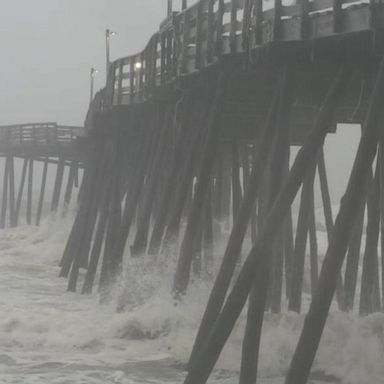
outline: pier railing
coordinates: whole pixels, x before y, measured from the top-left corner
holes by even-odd
[[[72,144],[78,137],[84,135],[84,129],[81,127],[56,125],[58,123],[27,123],[29,124],[5,125],[0,127],[0,148],[8,148],[23,147],[27,146],[31,147],[36,146],[63,146]]]
[[[116,60],[111,64],[107,86],[107,104],[118,105],[142,102],[153,94],[157,87],[168,84],[176,79],[207,67],[219,61],[223,55],[243,54],[259,46],[276,41],[293,41],[319,38],[341,33],[347,33],[368,30],[384,26],[384,0],[357,1],[353,0],[300,0],[296,5],[284,6],[281,0],[275,0],[273,8],[263,10],[263,2],[256,0],[201,0],[194,5],[181,12],[174,12],[162,23],[158,32],[153,35],[142,52]]]

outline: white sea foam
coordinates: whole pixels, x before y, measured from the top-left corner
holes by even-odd
[[[131,260],[125,267],[120,284],[116,287],[113,299],[108,305],[100,305],[96,294],[88,296],[66,292],[66,280],[58,278],[58,264],[74,217],[57,217],[46,219],[40,228],[25,226],[0,232],[0,383],[181,383],[183,375],[181,367],[187,362],[196,332],[211,287],[212,281],[194,281],[182,303],[176,303],[169,293],[174,269],[174,257],[160,258],[155,262],[149,257]],[[359,319],[353,314],[347,315],[334,311],[329,317],[313,370],[341,378],[345,384],[375,384],[381,382],[384,372],[384,315],[376,314]],[[274,384],[281,383],[288,367],[302,327],[304,316],[287,312],[280,315],[266,315],[263,333],[259,371],[262,383]],[[217,365],[211,383],[234,383],[238,371],[245,316],[243,312]],[[319,233],[319,239],[326,239],[325,233]],[[124,310],[116,313],[116,306]]]

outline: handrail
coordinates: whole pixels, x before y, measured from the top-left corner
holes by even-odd
[[[111,64],[106,89],[106,104],[110,106],[142,102],[150,97],[158,87],[171,83],[177,78],[196,72],[217,62],[225,55],[233,55],[247,52],[261,45],[276,41],[291,41],[309,39],[382,27],[381,22],[384,18],[375,17],[379,11],[383,12],[384,7],[383,0],[300,0],[297,4],[286,6],[282,4],[282,0],[275,0],[273,9],[263,9],[263,0],[201,0],[194,5],[178,13],[172,13],[162,24],[159,31],[153,35],[142,52],[116,60]],[[356,11],[360,17],[356,19]]]
[[[46,123],[30,123],[22,124],[4,125],[0,126],[0,146],[14,147],[17,146],[39,146],[44,145],[55,146],[59,146],[71,144],[79,137],[84,135],[84,128],[75,126],[66,126],[51,122]]]

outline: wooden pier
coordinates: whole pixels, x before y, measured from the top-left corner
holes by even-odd
[[[40,225],[44,204],[47,200],[46,191],[47,177],[49,164],[56,166],[56,173],[50,211],[57,211],[61,205],[66,206],[70,203],[73,189],[79,186],[79,168],[83,168],[83,163],[86,157],[86,147],[84,127],[62,126],[55,123],[30,123],[23,124],[0,126],[0,156],[5,159],[4,165],[0,229],[9,226],[13,227],[18,225],[22,206],[24,190],[26,189],[26,204],[25,209],[26,223]],[[40,190],[37,205],[34,210],[33,203],[33,186],[36,182],[40,184]],[[62,193],[64,171],[67,166],[69,170],[63,201],[60,205],[60,194]],[[34,166],[35,162],[43,163],[43,170],[38,178],[34,173]],[[23,163],[19,170],[15,165],[15,159],[21,159]],[[17,187],[14,179],[20,179]],[[21,175],[16,175],[18,170]],[[7,221],[7,211],[9,212]]]
[[[261,331],[265,312],[279,313],[283,310],[302,311],[304,266],[309,264],[312,300],[286,380],[286,384],[303,384],[307,382],[331,304],[334,299],[341,311],[358,311],[362,316],[384,309],[384,262],[377,243],[384,241],[383,137],[384,63],[384,5],[383,1],[301,0],[290,6],[284,6],[281,0],[274,0],[272,9],[264,9],[262,0],[201,0],[192,6],[169,14],[141,52],[117,60],[110,64],[106,87],[97,93],[86,116],[89,130],[79,208],[61,262],[61,276],[69,277],[68,290],[78,289],[80,268],[87,269],[80,291],[90,294],[96,282],[104,299],[122,270],[124,255],[139,257],[146,253],[155,259],[160,253],[177,252],[178,260],[173,283],[175,300],[184,300],[192,275],[196,279],[209,275],[214,283],[191,354],[185,384],[205,384],[241,312],[247,305],[247,320],[240,362],[240,384],[256,383]],[[326,135],[336,133],[337,123],[353,123],[362,125],[362,134],[349,182],[338,213],[332,211],[323,147]],[[318,252],[314,192],[316,173],[319,179],[329,247],[321,265]],[[224,254],[219,256],[214,246],[218,238],[223,239],[219,224],[224,222],[232,228]],[[300,201],[297,223],[293,224],[292,203],[299,193]],[[359,308],[355,308],[359,265],[362,265]],[[366,209],[368,218],[365,249],[360,249]],[[253,243],[246,258],[240,259],[245,238]],[[217,273],[212,272],[213,257],[219,257],[221,267]],[[300,148],[295,158],[291,160],[291,146]],[[15,149],[19,146],[15,129]]]

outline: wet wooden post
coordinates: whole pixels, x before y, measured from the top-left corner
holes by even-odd
[[[331,201],[329,189],[328,184],[327,175],[324,157],[324,152],[322,148],[318,154],[317,162],[321,193],[323,205],[323,209],[326,227],[327,232],[328,244],[330,240],[333,229],[333,218]],[[341,274],[340,274],[336,290],[336,294],[338,305],[340,309],[344,310],[344,302],[343,283]]]
[[[370,103],[364,125],[363,133],[346,192],[341,202],[339,213],[336,219],[332,236],[323,264],[319,278],[317,289],[305,319],[304,326],[286,378],[286,384],[305,384],[308,379],[326,321],[348,245],[348,241],[353,230],[353,225],[364,202],[365,187],[371,166],[377,151],[379,131],[379,115],[384,94],[384,60],[382,60],[371,97]]]
[[[10,227],[14,227],[17,225],[16,216],[15,195],[15,178],[14,161],[14,157],[10,155],[9,162],[9,204],[10,212],[9,219]]]
[[[41,182],[40,192],[38,205],[36,217],[36,225],[39,226],[40,224],[43,209],[45,192],[47,176],[48,170],[49,160],[47,157],[44,162],[44,164]]]
[[[241,205],[242,193],[240,179],[240,172],[239,151],[237,139],[233,139],[231,143],[231,147],[232,167],[231,169],[232,173],[231,177],[232,183],[232,211],[233,223],[235,222],[239,211],[240,203]]]
[[[382,306],[384,309],[384,152],[383,154],[384,146],[384,136],[381,132],[379,140],[379,158],[380,164],[380,199],[380,226],[381,232],[380,230],[381,244],[381,275],[382,293],[381,291],[382,297]]]
[[[79,166],[80,166],[78,162],[77,161],[77,166],[75,167],[74,178],[74,186],[75,188],[79,188]]]
[[[313,296],[317,285],[318,277],[318,253],[317,232],[316,225],[315,202],[314,189],[312,185],[311,201],[308,226],[308,231],[310,247],[310,265],[311,287],[311,292]]]
[[[244,195],[248,185],[250,177],[251,171],[251,165],[253,162],[253,153],[250,153],[250,148],[248,148],[248,144],[244,146],[243,155],[243,187]],[[250,228],[251,238],[252,244],[256,236],[256,202],[253,207],[252,210]],[[252,152],[254,152],[254,150],[252,147]]]
[[[83,203],[84,209],[80,217],[81,219],[77,242],[73,250],[72,259],[70,265],[69,264],[70,271],[67,290],[72,292],[76,291],[79,272],[80,267],[88,268],[88,255],[98,211],[101,193],[103,189],[103,184],[108,180],[107,175],[112,172],[111,165],[111,140],[109,137],[105,139],[101,156],[100,163],[95,165],[94,175],[91,186],[88,192],[87,201]]]
[[[361,244],[364,224],[365,204],[363,204],[358,214],[349,243],[348,248],[344,281],[344,288],[343,286],[344,298],[343,309],[346,311],[353,311],[357,282],[357,278],[359,266]],[[365,199],[366,195],[367,191],[365,191]]]
[[[97,181],[98,169],[102,167],[105,154],[105,147],[101,138],[97,137],[94,140],[85,165],[83,181],[82,180],[81,195],[79,209],[77,214],[64,250],[60,264],[61,268],[59,276],[62,277],[67,277],[70,271],[75,255],[82,243],[86,222],[88,218],[89,211],[95,189],[95,184]]]
[[[76,160],[72,160],[71,163],[68,176],[67,183],[64,196],[64,204],[67,208],[70,203],[72,195],[74,184],[76,170],[78,167],[78,163]]]
[[[360,315],[366,315],[375,312],[379,312],[381,309],[381,300],[380,295],[378,251],[378,244],[380,228],[380,209],[378,209],[379,205],[380,183],[380,162],[377,161],[375,176],[371,181],[367,202],[367,215],[368,219],[367,223],[365,248],[363,262],[361,285],[359,311]]]
[[[282,0],[274,0],[273,15],[273,39],[275,40],[279,40],[282,33],[282,18],[281,20],[283,6],[282,4]]]
[[[20,181],[18,191],[16,203],[15,214],[16,222],[16,226],[18,223],[19,217],[22,199],[24,188],[26,177],[28,165],[28,158],[24,158],[23,162],[23,166],[22,168]]]
[[[295,75],[291,69],[287,65],[281,72],[281,86],[278,105],[276,125],[277,125],[273,154],[271,158],[271,174],[270,187],[268,199],[268,212],[272,206],[280,191],[286,177],[289,166],[289,160],[291,133],[291,112],[293,95],[294,79]],[[282,288],[283,284],[284,248],[284,228],[282,228],[275,241],[273,248],[273,262],[271,274],[270,293],[270,306],[272,313],[280,313],[281,309]]]
[[[221,220],[227,222],[229,221],[231,213],[231,176],[230,153],[230,148],[228,147],[228,143],[223,143],[223,162],[222,185],[222,199],[220,203],[220,207],[221,213],[220,211]]]
[[[108,221],[111,188],[109,184],[103,188],[103,194],[102,203],[100,208],[96,231],[95,236],[90,255],[90,259],[87,271],[82,289],[82,294],[91,294],[96,275],[97,268],[99,261],[102,247],[105,237]]]
[[[290,290],[292,283],[292,269],[294,249],[293,223],[292,216],[292,209],[289,209],[286,219],[285,223],[284,244],[285,249],[284,251],[285,273],[285,278],[286,286],[285,284],[286,292],[286,299],[290,299]]]
[[[213,97],[212,90],[208,88],[202,103],[198,103],[197,110],[199,111],[196,125],[194,127],[190,146],[187,150],[183,170],[182,170],[176,194],[175,202],[172,210],[169,214],[166,229],[161,248],[162,252],[168,252],[173,245],[177,242],[182,214],[187,202],[188,196],[192,188],[197,160],[199,151],[203,143],[204,138],[206,134],[206,121],[208,117]]]
[[[8,195],[9,175],[9,168],[10,164],[9,163],[8,156],[4,157],[5,163],[4,167],[3,184],[2,205],[1,209],[0,226],[1,229],[4,229],[6,225],[6,217],[8,201]]]
[[[213,223],[213,204],[212,197],[213,183],[212,179],[207,195],[205,205],[205,211],[203,225],[203,248],[204,264],[205,276],[212,276],[212,271],[214,259],[214,246]]]
[[[219,316],[206,341],[193,362],[184,384],[205,384],[218,358],[220,353],[228,338],[245,304],[254,281],[259,281],[260,303],[260,317],[264,313],[267,285],[265,280],[269,274],[269,255],[268,251],[270,243],[286,215],[308,170],[309,164],[323,143],[339,97],[349,76],[349,71],[343,71],[337,78],[331,87],[316,122],[315,128],[308,137],[298,154],[283,188],[269,214],[264,226],[247,258]],[[256,277],[254,271],[259,271]]]
[[[223,100],[225,95],[227,84],[227,74],[220,73],[216,88],[216,92],[207,123],[208,127],[207,135],[203,151],[202,159],[197,182],[196,192],[193,201],[180,251],[177,267],[173,284],[173,291],[177,296],[185,294],[189,282],[191,262],[192,263],[193,248],[196,232],[200,222],[203,204],[209,184],[216,154],[220,130],[222,125],[221,121],[223,105]]]
[[[117,237],[116,243],[113,249],[113,258],[117,260],[122,258],[131,227],[134,222],[140,195],[144,184],[144,179],[150,166],[150,154],[154,146],[154,142],[159,138],[156,134],[156,126],[153,122],[153,115],[152,118],[152,127],[150,123],[149,125],[152,129],[146,129],[146,124],[141,122],[137,117],[135,110],[132,114],[132,124],[137,124],[138,128],[141,133],[134,164],[132,178],[132,183],[126,194],[124,210],[122,214],[120,230]]]
[[[58,209],[62,185],[65,165],[65,161],[63,157],[59,157],[59,161],[57,166],[57,170],[55,179],[54,188],[51,206],[51,212],[56,212]]]
[[[189,367],[193,366],[196,359],[198,359],[200,351],[212,329],[220,313],[224,301],[240,254],[243,241],[250,219],[252,208],[255,204],[266,167],[267,162],[271,149],[276,127],[274,118],[276,114],[277,102],[277,97],[275,97],[269,112],[257,150],[248,184],[240,208],[239,213],[232,229],[230,237],[227,244],[222,263],[213,287],[197,334],[189,361]]]
[[[311,207],[311,203],[315,172],[315,161],[311,166],[310,171],[306,177],[302,188],[301,199],[296,235],[292,272],[292,284],[290,290],[290,296],[288,308],[290,311],[301,312],[302,287],[303,283],[304,273],[305,258],[307,241]]]
[[[32,202],[33,190],[33,177],[34,161],[31,157],[29,160],[28,175],[28,179],[27,200],[27,206],[26,217],[27,223],[29,226],[32,222],[32,208],[33,200]]]
[[[122,140],[120,138],[120,131],[118,131],[115,136],[114,149],[115,154],[113,159],[111,192],[110,211],[105,241],[104,254],[103,262],[101,271],[99,289],[104,295],[109,296],[110,289],[115,282],[122,265],[122,261],[123,253],[114,253],[114,248],[121,230],[122,220],[122,212],[121,208],[122,198],[123,197],[121,193],[122,187],[121,183],[123,171],[122,155],[124,147]]]
[[[171,210],[174,198],[176,194],[178,179],[182,170],[184,152],[187,151],[186,145],[189,145],[189,141],[192,137],[193,122],[198,118],[198,114],[200,111],[198,102],[195,106],[191,97],[195,96],[195,92],[191,91],[186,100],[182,118],[182,121],[176,142],[175,148],[175,152],[173,156],[171,169],[159,202],[159,211],[155,221],[148,250],[148,254],[156,255],[159,253],[162,239],[164,234],[167,219]]]
[[[223,196],[222,198],[223,192],[223,173],[224,169],[223,151],[224,151],[222,142],[219,143],[216,164],[216,176],[214,192],[214,216],[216,221],[220,222],[222,218],[222,204]]]
[[[167,141],[169,131],[169,127],[172,122],[171,106],[166,106],[167,110],[161,120],[159,129],[161,130],[161,134],[155,149],[155,153],[152,160],[144,191],[141,209],[139,209],[138,214],[137,229],[133,244],[131,247],[131,255],[135,257],[145,253],[147,246],[150,222],[152,212],[156,193],[159,186],[159,175],[164,162],[165,157],[168,150]]]
[[[275,139],[271,155],[270,172],[270,185],[266,210],[266,216],[270,212],[281,189],[286,175],[285,172],[289,159],[290,137],[290,121],[294,80],[293,75],[289,68],[285,67],[281,72],[280,86],[278,98],[277,113],[275,124]],[[256,286],[259,282],[255,281],[250,293],[248,305],[247,320],[242,347],[241,367],[239,384],[246,384],[256,382],[257,372],[258,353],[261,334],[261,327],[262,321],[266,307],[267,296],[261,300],[259,295],[260,287]],[[270,252],[270,269],[264,277],[265,285],[264,289],[269,290],[270,300],[270,305],[272,313],[279,313],[281,309],[281,300],[282,290],[284,254],[283,253],[284,226],[279,226],[281,227],[270,241],[268,248]]]
[[[203,215],[200,219],[200,225],[198,226],[194,240],[193,248],[193,252],[192,269],[193,276],[199,279],[201,278],[202,266],[203,261],[202,258],[203,254],[202,253],[203,229]],[[193,196],[196,193],[197,183],[194,186],[194,192]]]
[[[333,0],[333,32],[336,33],[340,32],[340,30],[342,26],[341,24],[342,20],[342,6],[343,0]]]

